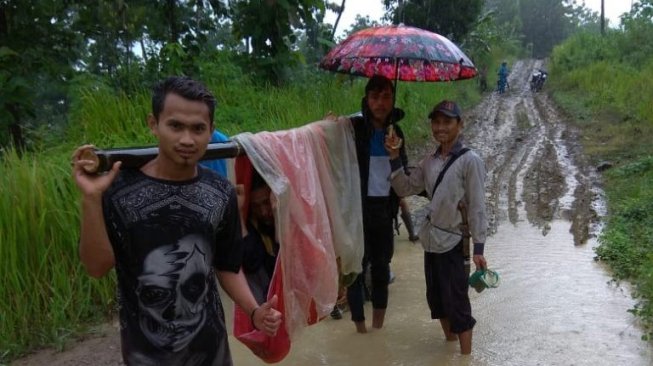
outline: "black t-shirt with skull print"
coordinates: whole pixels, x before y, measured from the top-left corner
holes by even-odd
[[[243,252],[236,192],[231,183],[209,170],[198,166],[198,176],[188,181],[169,181],[152,178],[135,169],[123,169],[102,198],[106,225],[115,256],[123,359],[127,365],[232,365],[223,310],[216,284],[215,270],[238,272],[242,261]]]

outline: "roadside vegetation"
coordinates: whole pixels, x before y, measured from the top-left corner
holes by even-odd
[[[653,35],[652,8],[650,3],[646,6],[640,4],[633,7],[633,12],[622,20],[622,28],[610,30],[605,36],[587,31],[576,35],[554,49],[550,63],[552,96],[567,111],[581,131],[584,151],[592,160],[595,166],[608,164],[614,166],[603,173],[608,209],[608,216],[596,250],[597,259],[607,262],[614,271],[614,279],[630,281],[634,286],[634,295],[638,301],[632,312],[640,317],[648,330],[647,338],[653,337],[653,146],[650,141],[653,133]]]

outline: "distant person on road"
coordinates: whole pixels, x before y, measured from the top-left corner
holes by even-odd
[[[352,319],[359,333],[367,333],[364,312],[365,290],[364,292],[365,270],[369,262],[371,275],[372,328],[382,328],[388,303],[388,288],[390,277],[390,265],[394,244],[393,221],[397,214],[400,200],[391,187],[389,179],[390,173],[389,156],[383,145],[388,128],[392,124],[395,133],[403,139],[403,133],[396,122],[403,118],[404,112],[394,107],[394,90],[392,81],[383,76],[375,75],[366,83],[365,94],[361,102],[362,116],[351,117],[360,175],[363,216],[364,246],[363,271],[347,289],[347,297]],[[407,166],[407,156],[403,145],[397,151],[404,165]]]
[[[534,70],[531,76],[530,81],[530,89],[537,92],[541,90],[548,76],[548,73],[543,69],[539,68],[535,70]]]
[[[388,136],[385,146],[390,155],[392,171],[391,180],[392,186],[401,197],[427,191],[431,200],[428,208],[430,212],[420,231],[420,240],[424,249],[424,265],[428,303],[432,319],[439,319],[447,341],[459,341],[462,355],[471,353],[472,341],[472,330],[476,322],[471,313],[471,307],[468,295],[468,278],[464,266],[464,253],[460,228],[462,219],[458,206],[460,201],[467,207],[469,226],[474,241],[473,260],[478,270],[488,268],[484,254],[487,223],[485,204],[485,169],[483,161],[476,153],[464,147],[460,135],[463,128],[463,122],[460,109],[455,102],[445,100],[437,104],[432,110],[429,115],[433,137],[439,145],[434,153],[429,153],[411,172],[410,176],[405,174],[399,154],[396,148],[398,136]]]
[[[508,79],[509,71],[506,60],[501,65],[498,71],[498,82],[497,80],[498,86],[498,90],[500,94],[504,93],[508,85]]]
[[[93,161],[81,159],[82,153],[92,146],[86,145],[75,150],[72,160],[74,180],[82,194],[79,251],[81,261],[90,275],[97,278],[105,276],[112,268],[116,269],[122,355],[125,365],[232,365],[224,314],[215,277],[235,303],[249,313],[253,325],[270,336],[275,335],[281,323],[281,313],[274,309],[277,299],[259,305],[252,294],[241,269],[243,250],[236,192],[232,184],[214,172],[198,165],[199,159],[204,155],[214,127],[215,97],[200,83],[187,77],[170,77],[157,84],[153,91],[152,112],[147,119],[149,128],[158,141],[159,154],[141,168],[120,169],[122,163],[116,162],[108,173],[97,175],[86,174],[84,167],[93,165]]]

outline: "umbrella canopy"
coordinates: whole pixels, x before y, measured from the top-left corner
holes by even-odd
[[[438,82],[472,78],[476,76],[477,70],[471,61],[455,44],[445,37],[438,34],[418,28],[400,25],[367,28],[350,35],[347,39],[332,49],[320,62],[320,68],[335,72],[368,77],[375,75],[382,75],[391,80],[412,81],[425,81]]]

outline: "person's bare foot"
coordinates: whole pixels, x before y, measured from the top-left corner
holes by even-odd
[[[360,321],[362,322],[354,322],[356,327],[356,331],[359,333],[367,333],[367,329],[364,321]]]
[[[373,309],[373,320],[372,327],[375,328],[379,329],[383,327],[386,310],[387,309]]]
[[[450,331],[450,325],[448,319],[444,318],[441,318],[440,321],[441,326],[445,336],[447,342],[458,341],[458,335]]]
[[[472,330],[470,329],[459,334],[458,337],[460,340],[460,344],[461,354],[466,355],[470,354],[472,350]]]

